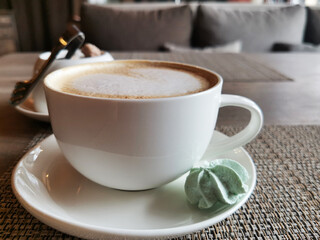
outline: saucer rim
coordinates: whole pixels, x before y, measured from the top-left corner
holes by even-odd
[[[67,220],[51,211],[45,211],[37,206],[23,197],[23,192],[21,195],[16,185],[17,170],[29,153],[38,147],[44,144],[49,144],[52,139],[56,140],[54,135],[51,134],[33,147],[22,157],[20,159],[12,171],[11,180],[11,184],[13,192],[20,204],[32,215],[37,219],[51,227],[65,233],[79,237],[87,237],[90,235],[101,238],[118,237],[122,237],[127,239],[140,238],[151,238],[149,237],[160,239],[188,234],[210,226],[216,224],[225,219],[234,213],[244,205],[252,194],[255,188],[257,179],[256,167],[250,155],[243,147],[237,148],[243,152],[252,168],[251,182],[251,186],[246,194],[242,197],[240,201],[228,209],[219,213],[213,217],[207,219],[199,222],[186,225],[169,228],[141,229],[134,229],[111,227],[103,227],[84,223],[76,219],[67,219]],[[228,137],[224,134],[216,130],[213,132],[217,133],[221,136]],[[74,233],[70,233],[70,229],[73,229]]]
[[[50,119],[49,114],[42,112],[35,111],[28,109],[24,107],[24,103],[20,104],[22,105],[15,106],[15,109],[22,114],[33,119],[45,122],[50,122]],[[32,100],[32,96],[26,99],[26,101],[28,101]],[[30,105],[31,103],[33,106],[33,102],[31,101]]]

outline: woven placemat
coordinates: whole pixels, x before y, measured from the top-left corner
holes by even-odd
[[[195,52],[189,53],[158,53],[146,52],[148,53],[140,52],[112,52],[113,57],[116,59],[144,59],[155,60],[172,61],[196,65],[209,69],[218,73],[222,76],[225,81],[236,82],[258,82],[291,81],[293,80],[274,69],[262,63],[247,55],[231,53],[199,53]]]
[[[226,219],[215,225],[192,234],[174,239],[307,239],[320,239],[320,126],[266,126],[256,139],[246,146],[246,150],[250,153],[256,165],[257,171],[257,184],[253,194],[246,203],[235,213]],[[0,198],[1,203],[0,218],[0,239],[78,239],[50,228],[33,217],[21,207],[12,192],[10,182],[11,173],[16,162],[0,178]],[[27,148],[30,148],[49,134],[45,132],[36,135]],[[235,133],[238,129],[227,127],[222,127],[218,129],[228,135]]]

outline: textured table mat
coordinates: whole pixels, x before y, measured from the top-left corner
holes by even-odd
[[[195,233],[174,239],[299,239],[320,239],[320,126],[266,126],[255,140],[246,146],[246,150],[250,153],[256,165],[257,171],[257,184],[253,194],[246,203],[235,213],[221,222]],[[10,180],[12,170],[18,159],[0,178],[0,239],[77,239],[77,238],[64,234],[51,228],[37,220],[21,207],[12,192]],[[51,131],[42,131],[33,138],[25,152],[48,135]],[[233,134],[238,130],[230,127],[222,127],[218,129],[228,135]]]
[[[123,53],[119,52],[111,52],[115,59],[140,59],[159,60],[180,62],[184,63],[197,65],[214,71],[218,73],[223,77],[225,81],[244,82],[258,81],[262,82],[277,81],[291,81],[292,79],[280,73],[274,69],[264,64],[257,61],[248,55],[242,55],[231,53],[198,53],[194,52],[190,53],[154,53],[150,52],[146,53],[140,52]]]

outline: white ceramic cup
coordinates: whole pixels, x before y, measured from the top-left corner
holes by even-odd
[[[216,84],[212,87],[201,92],[177,97],[146,99],[123,99],[88,97],[65,93],[55,89],[55,81],[62,78],[72,71],[77,73],[102,64],[112,64],[120,61],[115,61],[108,63],[97,63],[65,68],[54,72],[47,76],[44,82],[50,118],[54,134],[63,153],[72,166],[85,176],[95,182],[113,188],[127,190],[143,190],[157,187],[172,181],[190,170],[194,164],[202,158],[211,140],[216,122],[219,108],[226,106],[238,106],[249,110],[251,114],[251,119],[248,125],[240,132],[224,141],[209,147],[212,154],[221,153],[242,146],[252,140],[260,131],[263,121],[263,115],[257,104],[247,98],[234,95],[221,95],[223,80],[219,75],[211,71],[194,66],[177,63],[169,63],[171,67],[189,69],[216,80]],[[138,60],[122,61],[122,63],[144,62]],[[157,64],[169,64],[162,62],[157,62]]]
[[[64,59],[64,58],[68,51],[66,50],[61,50],[58,55],[57,58],[51,65],[45,73],[43,78],[48,74],[58,69],[70,66],[88,63],[111,61],[112,61],[113,57],[107,52],[106,52],[100,56],[90,57],[84,57],[72,59]],[[48,113],[46,100],[45,95],[43,88],[43,81],[41,80],[35,87],[32,91],[32,96],[34,104],[34,107],[37,112],[44,113]],[[33,72],[34,74],[39,71],[44,62],[47,60],[50,55],[50,52],[45,52],[40,54],[34,66]],[[76,54],[80,55],[80,50],[77,50]]]

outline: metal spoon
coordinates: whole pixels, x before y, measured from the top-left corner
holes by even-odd
[[[20,104],[25,101],[28,96],[32,90],[37,84],[45,72],[49,67],[53,61],[54,61],[60,50],[66,48],[68,51],[66,58],[70,58],[74,53],[82,44],[85,38],[84,34],[74,25],[69,25],[65,33],[59,38],[58,43],[52,50],[50,55],[48,59],[44,63],[41,67],[39,71],[29,80],[24,81],[16,83],[15,87],[11,95],[10,103],[15,106]]]

